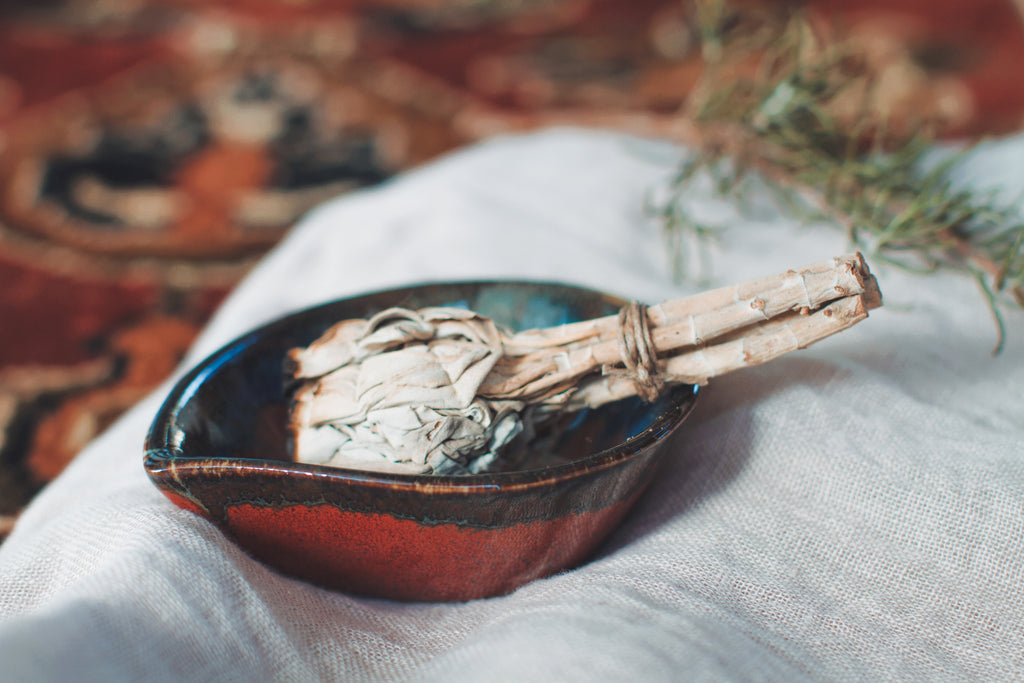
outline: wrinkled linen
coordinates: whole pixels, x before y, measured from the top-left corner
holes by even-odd
[[[169,503],[148,481],[141,465],[143,435],[169,384],[138,405],[89,447],[31,504],[0,551],[0,668],[3,680],[375,680],[477,681],[482,680],[1010,680],[1024,668],[1024,315],[1006,312],[1007,350],[992,359],[995,327],[971,277],[922,277],[873,264],[887,303],[854,329],[783,359],[715,380],[705,389],[656,482],[588,564],[527,585],[509,596],[460,604],[393,603],[324,590],[280,575],[249,557],[206,521]],[[373,189],[332,201],[310,214],[232,295],[201,336],[181,370],[254,325],[325,300],[422,281],[507,278],[554,280],[598,288],[649,303],[697,291],[694,285],[673,285],[660,228],[642,214],[643,201],[672,173],[679,149],[613,133],[563,130],[491,140]],[[706,220],[727,226],[712,251],[712,286],[819,260],[847,250],[842,231],[796,225],[753,196],[753,217],[698,192],[685,201]],[[1024,187],[1024,137],[993,143],[975,152],[961,179],[1013,199]]]

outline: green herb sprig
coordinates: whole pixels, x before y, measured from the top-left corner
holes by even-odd
[[[686,212],[684,199],[699,174],[711,176],[718,196],[740,199],[753,176],[768,185],[782,210],[802,220],[831,222],[845,229],[851,244],[874,259],[922,273],[952,271],[970,274],[976,279],[997,326],[996,354],[1004,347],[1005,327],[1001,310],[1009,304],[1024,308],[1024,222],[1014,206],[998,204],[995,194],[958,188],[950,175],[968,152],[952,153],[935,163],[935,145],[939,122],[927,119],[896,121],[873,108],[872,96],[877,74],[857,46],[803,11],[735,11],[720,0],[699,0],[696,5],[705,68],[684,115],[692,126],[686,137],[693,150],[673,180],[669,199],[655,206],[679,271],[692,271],[706,262],[705,242],[721,228],[701,223]]]

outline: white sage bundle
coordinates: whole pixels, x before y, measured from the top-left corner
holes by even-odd
[[[290,361],[294,378],[303,381],[293,396],[291,412],[291,450],[296,461],[363,469],[417,473],[484,470],[499,449],[521,431],[522,402],[479,399],[478,390],[503,354],[503,336],[492,321],[468,310],[453,308],[430,308],[414,311],[392,307],[367,320],[348,320],[334,326],[309,347],[292,351]]]
[[[525,429],[533,415],[598,406],[636,394],[651,402],[673,383],[699,384],[736,369],[757,365],[812,344],[857,323],[882,302],[877,284],[860,254],[852,254],[804,268],[647,307],[633,302],[616,315],[549,328],[510,333],[500,330],[490,319],[460,308],[388,309],[367,320],[340,321],[308,347],[291,351],[287,362],[290,381],[295,383],[289,424],[291,455],[296,461],[365,470],[443,474],[479,473],[493,468],[504,446]]]

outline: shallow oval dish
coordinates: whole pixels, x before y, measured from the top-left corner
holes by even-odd
[[[690,413],[697,397],[694,386],[678,386],[653,405],[629,399],[575,415],[557,435],[555,450],[572,461],[543,469],[462,476],[401,475],[351,470],[290,462],[286,444],[287,401],[282,372],[284,355],[290,348],[307,345],[338,320],[367,317],[392,305],[413,308],[441,305],[465,306],[516,330],[548,326],[615,313],[625,302],[594,291],[547,283],[478,282],[410,287],[346,299],[298,312],[240,337],[209,356],[177,383],[158,412],[147,437],[144,465],[153,482],[173,503],[210,519],[253,556],[287,574],[324,586],[358,594],[402,600],[461,601],[505,594],[530,581],[576,566],[585,560],[617,524],[650,481],[668,439]]]

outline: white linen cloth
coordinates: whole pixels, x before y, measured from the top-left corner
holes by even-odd
[[[7,681],[521,680],[1007,680],[1024,676],[1024,315],[1007,312],[1008,346],[993,359],[994,326],[970,277],[919,277],[873,263],[887,304],[855,328],[796,355],[712,381],[661,475],[594,560],[574,571],[531,583],[509,596],[460,604],[391,603],[327,591],[280,575],[249,557],[202,518],[171,505],[148,480],[142,468],[142,439],[168,383],[98,438],[31,504],[0,551],[0,679]],[[193,348],[186,367],[248,329],[300,307],[339,297],[421,281],[504,278],[546,279],[586,285],[651,302],[695,291],[695,286],[672,286],[659,226],[642,215],[644,196],[672,173],[679,149],[612,133],[563,129],[485,142],[381,186],[328,203],[308,216],[229,298]],[[765,209],[757,219],[739,216],[721,202],[693,196],[692,207],[730,223],[714,256],[714,285],[727,284],[836,256],[848,248],[840,231],[803,228]],[[1007,198],[1024,189],[1024,137],[980,149],[965,171],[965,182],[1006,188]]]

